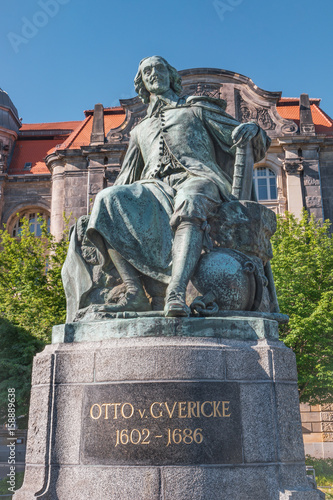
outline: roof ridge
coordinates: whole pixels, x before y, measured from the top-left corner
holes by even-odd
[[[70,120],[66,121],[48,122],[26,123],[22,123],[22,126],[25,127],[31,127],[35,126],[38,127],[48,125],[52,125],[52,126],[60,124],[67,124],[80,123],[84,120]],[[39,130],[39,128],[33,129],[32,127],[31,130]],[[54,127],[51,128],[54,129]]]
[[[317,104],[313,104],[322,115],[325,118],[330,122],[333,127],[333,121],[331,117],[325,112],[320,108],[322,107],[315,105]]]
[[[121,106],[109,107],[104,107],[103,105],[103,111],[112,111],[117,112],[121,111],[124,113],[125,113],[125,109],[120,105]],[[86,109],[88,110],[84,110],[84,114],[87,116],[95,114],[94,113],[94,109]]]
[[[84,127],[89,121],[92,117],[92,115],[88,115],[77,128],[73,130],[73,131],[69,136],[61,145],[62,148],[69,148],[72,143],[73,143],[75,139]]]
[[[300,97],[281,97],[278,101],[278,103],[284,101],[298,101],[299,103]],[[309,97],[310,102],[313,101],[321,102],[321,98],[315,98]]]

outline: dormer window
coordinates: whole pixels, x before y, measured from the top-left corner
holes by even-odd
[[[32,167],[32,163],[30,162],[26,162],[24,165],[23,170],[27,170],[30,171]]]

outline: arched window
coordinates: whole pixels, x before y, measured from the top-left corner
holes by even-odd
[[[23,217],[27,218],[29,221],[30,231],[36,235],[37,237],[41,236],[41,224],[40,217],[47,221],[48,229],[50,224],[50,219],[48,214],[41,210],[35,209],[36,210],[26,211],[22,212],[16,219],[13,226],[12,231],[12,237],[20,237],[22,223],[21,221]]]
[[[258,167],[254,169],[253,177],[257,196],[259,201],[272,200],[277,200],[277,189],[276,174],[270,169],[266,167]]]

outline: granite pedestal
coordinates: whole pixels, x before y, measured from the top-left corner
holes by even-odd
[[[277,321],[257,318],[218,318],[194,319],[138,318],[55,326],[52,345],[36,356],[34,363],[24,486],[14,496],[15,500],[49,499],[116,500],[320,500],[322,494],[312,487],[306,476],[297,387],[295,355],[278,340]]]

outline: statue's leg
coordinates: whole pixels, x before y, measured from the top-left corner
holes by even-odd
[[[206,221],[213,217],[221,201],[219,191],[216,185],[208,179],[195,176],[185,176],[184,181],[173,186],[177,191],[174,201],[174,212],[169,222],[175,232],[172,251],[172,271],[171,280],[167,289],[164,312],[166,316],[189,316],[191,310],[186,304],[186,289],[198,262],[204,245],[208,248],[212,245],[209,236],[209,226]]]
[[[108,252],[122,280],[126,287],[126,293],[116,304],[108,304],[108,311],[120,312],[123,311],[136,311],[138,312],[151,310],[151,306],[143,288],[139,272],[116,251],[112,249],[108,249]]]
[[[164,311],[164,304],[166,292],[167,284],[158,281],[148,276],[142,275],[142,279],[145,291],[151,298],[151,305],[153,311]]]
[[[171,280],[167,289],[164,312],[167,317],[189,316],[190,312],[190,308],[186,304],[186,289],[200,257],[203,245],[203,237],[204,233],[201,227],[201,223],[194,221],[182,221],[176,229],[173,246],[173,254],[172,275]]]

